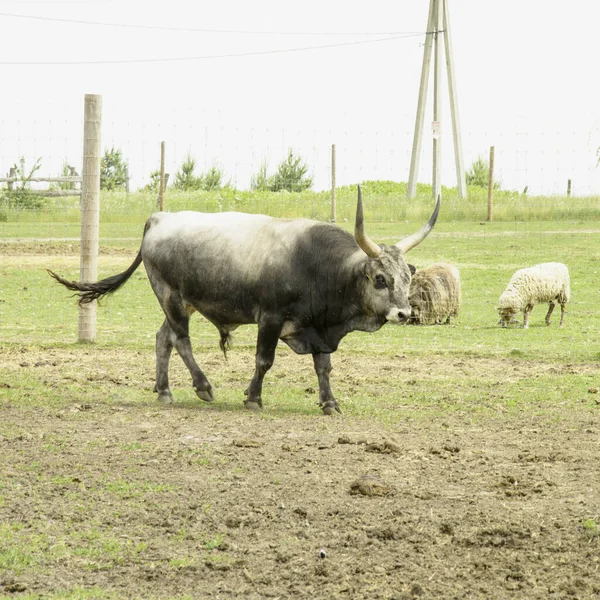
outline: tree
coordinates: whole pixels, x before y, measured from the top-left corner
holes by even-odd
[[[267,161],[263,160],[256,175],[252,175],[251,178],[250,186],[252,190],[263,191],[269,191],[269,178],[267,172]]]
[[[61,171],[59,175],[60,177],[77,176],[75,168],[69,165],[68,161],[65,159],[62,164]],[[67,190],[74,189],[75,185],[69,182],[53,182],[49,185],[51,190]]]
[[[189,153],[175,175],[173,186],[176,189],[184,191],[189,191],[201,189],[201,178],[197,177],[194,173],[196,166],[196,161]]]
[[[289,149],[287,158],[279,164],[277,171],[271,179],[269,183],[269,188],[273,191],[277,191],[286,190],[292,192],[299,192],[310,188],[313,183],[313,178],[307,175],[308,167],[301,157],[294,155],[293,149]]]
[[[100,181],[100,188],[106,190],[111,191],[127,188],[128,171],[126,162],[124,161],[121,150],[115,149],[113,146],[110,150],[106,150],[104,155],[101,160]]]
[[[228,187],[230,183],[223,184],[224,173],[222,168],[215,164],[207,170],[201,177],[202,181],[201,185],[202,189],[207,190],[215,190],[220,189],[223,187]]]
[[[41,158],[37,158],[30,170],[28,172],[25,165],[25,158],[21,157],[18,164],[13,165],[16,176],[19,181],[17,191],[30,190],[30,182],[33,176],[41,167]]]
[[[150,182],[142,188],[144,191],[153,192],[158,192],[160,185],[160,172],[158,169],[150,172]]]
[[[258,173],[251,177],[251,188],[256,190],[269,191],[279,191],[286,190],[292,192],[299,192],[310,188],[313,183],[313,178],[307,174],[309,168],[304,160],[299,156],[295,155],[293,150],[290,148],[287,158],[280,163],[275,174],[269,177],[267,173],[267,165],[266,160],[262,162]]]
[[[489,184],[489,161],[485,159],[480,155],[472,164],[470,168],[465,175],[467,185],[479,186],[487,188]],[[500,181],[495,181],[493,185],[494,189],[500,189]]]
[[[42,197],[30,189],[31,180],[35,174],[41,167],[41,158],[37,158],[31,168],[27,170],[25,158],[21,157],[18,164],[14,164],[11,170],[18,181],[16,188],[4,190],[0,198],[0,204],[12,208],[36,209],[42,207]]]
[[[204,173],[199,176],[195,176],[196,161],[189,153],[176,174],[173,186],[177,189],[185,191],[202,190],[217,190],[229,186],[229,183],[223,185],[224,173],[222,168],[215,164]]]

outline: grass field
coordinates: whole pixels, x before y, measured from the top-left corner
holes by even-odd
[[[46,267],[75,280],[79,272],[78,223],[66,213],[22,214],[0,224],[0,598],[174,598],[417,598],[594,598],[600,594],[600,485],[597,473],[600,363],[600,226],[596,207],[590,199],[586,218],[548,214],[546,205],[528,220],[441,219],[431,236],[407,256],[418,268],[442,260],[459,266],[464,287],[460,316],[449,326],[388,326],[373,334],[349,333],[333,357],[332,387],[345,413],[327,420],[316,406],[316,381],[310,357],[298,357],[281,343],[274,366],[265,379],[262,415],[242,409],[243,392],[253,372],[256,327],[238,328],[227,361],[219,352],[217,331],[197,314],[192,320],[192,345],[217,394],[210,406],[195,397],[187,371],[176,355],[170,363],[175,405],[160,407],[153,396],[154,338],[163,316],[142,267],[123,288],[98,306],[97,340],[93,345],[77,343],[77,305],[48,275]],[[564,328],[544,325],[545,306],[535,307],[528,330],[498,327],[495,304],[514,270],[543,261],[562,261],[571,269],[572,293]],[[138,250],[144,217],[137,211],[117,213],[101,222],[100,278],[127,268]],[[376,242],[391,244],[420,226],[420,215],[405,219],[368,221],[367,230]],[[366,472],[386,484],[372,497],[355,495],[351,483]],[[340,225],[351,231],[351,218]]]

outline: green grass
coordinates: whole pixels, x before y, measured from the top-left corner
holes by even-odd
[[[182,192],[169,189],[166,196],[165,209],[170,211],[195,210],[210,212],[237,211],[268,214],[279,217],[304,217],[322,220],[331,220],[331,191],[277,192],[255,192],[226,188],[214,191]],[[498,222],[542,220],[600,220],[600,197],[527,196],[511,191],[495,191],[493,218]],[[74,197],[44,199],[42,209],[31,210],[0,208],[0,238],[23,237],[54,237],[75,238],[79,236],[79,199]],[[422,221],[427,219],[433,208],[431,186],[419,184],[416,199],[406,201],[406,184],[387,181],[364,181],[362,185],[366,220],[381,222]],[[156,194],[144,192],[125,193],[102,191],[101,196],[101,234],[106,237],[140,237],[145,219],[156,209]],[[471,185],[466,200],[459,199],[455,188],[443,188],[440,221],[485,221],[488,213],[487,189]],[[336,214],[338,223],[353,222],[357,196],[356,185],[336,188]]]
[[[316,406],[316,382],[310,356],[297,357],[282,343],[274,367],[265,379],[263,413],[242,415],[243,392],[252,373],[256,326],[237,329],[228,363],[218,351],[219,336],[212,325],[197,315],[192,319],[192,344],[216,390],[217,401],[210,406],[199,401],[191,388],[189,374],[174,354],[170,373],[176,405],[159,408],[152,393],[155,333],[164,318],[142,268],[120,291],[99,304],[95,345],[77,344],[77,307],[74,299],[46,275],[47,266],[74,280],[79,276],[79,256],[67,248],[79,236],[78,209],[67,200],[42,213],[11,213],[0,224],[0,405],[8,416],[0,421],[0,441],[16,452],[0,476],[0,508],[11,516],[15,497],[26,498],[28,514],[41,514],[34,527],[13,520],[0,523],[0,571],[19,582],[20,575],[50,574],[67,564],[85,574],[109,575],[127,564],[156,564],[153,533],[163,526],[169,550],[159,557],[169,576],[206,568],[227,570],[232,564],[227,530],[214,524],[212,498],[185,496],[186,480],[173,479],[168,471],[149,477],[145,466],[181,458],[190,468],[190,482],[210,480],[223,469],[245,478],[245,470],[205,440],[195,440],[194,419],[210,414],[218,419],[244,419],[235,428],[243,435],[243,424],[252,419],[276,422],[283,417],[299,417],[316,434],[329,426]],[[350,423],[380,422],[392,430],[437,419],[461,423],[503,424],[526,415],[541,423],[579,414],[592,424],[597,418],[596,396],[587,390],[597,387],[600,362],[600,203],[599,199],[528,199],[507,195],[494,223],[485,223],[485,198],[475,196],[461,210],[448,191],[444,211],[432,235],[407,257],[417,267],[444,260],[460,267],[464,300],[460,315],[451,325],[434,327],[386,326],[374,334],[355,332],[344,338],[333,360],[332,386]],[[573,295],[563,329],[558,329],[558,313],[549,328],[544,325],[545,306],[533,309],[530,330],[498,328],[495,305],[513,271],[524,266],[551,260],[563,261],[570,267]],[[153,197],[113,195],[102,197],[100,278],[128,267],[139,245],[145,217],[152,209]],[[379,182],[365,185],[369,234],[379,243],[393,243],[419,226],[431,209],[432,201],[424,189],[414,206],[394,214],[399,186]],[[221,201],[221,207],[328,219],[328,194],[256,195]],[[71,586],[41,595],[17,588],[0,599],[112,600],[119,597],[118,590]],[[189,447],[163,440],[157,447],[152,436],[152,423],[159,425],[167,410],[190,420],[183,432],[195,441]],[[340,225],[351,231],[356,190],[346,189],[338,195]],[[583,515],[574,524],[587,543],[598,541],[598,516]],[[170,197],[171,208],[219,209],[214,196],[207,196],[196,206],[188,196]],[[285,487],[287,474],[275,469],[265,479],[275,494]],[[120,437],[102,433],[103,419],[108,416],[124,426]],[[177,508],[185,501],[197,502],[193,519],[177,518]],[[75,447],[71,433],[80,427],[95,434]],[[146,520],[158,507],[166,507],[157,525]],[[119,460],[105,467],[101,457],[110,450]],[[43,238],[53,240],[52,250],[35,251]],[[148,435],[140,438],[139,422],[148,422]],[[52,511],[43,501],[50,494],[58,508]],[[20,253],[13,238],[25,239]],[[53,429],[67,420],[68,428]]]
[[[596,202],[587,220],[561,220],[556,212],[543,221],[548,207],[560,202],[566,211],[567,199],[549,199],[539,203],[533,219],[487,223],[479,220],[466,221],[442,216],[429,238],[406,257],[418,267],[441,261],[455,263],[462,273],[463,303],[459,317],[450,326],[428,327],[385,327],[373,334],[355,332],[343,339],[338,353],[343,356],[381,357],[384,362],[395,356],[420,357],[427,362],[439,357],[469,357],[551,362],[599,364],[600,358],[600,254],[600,221],[591,220],[600,203]],[[47,254],[36,254],[35,244],[43,237],[78,237],[78,223],[65,221],[51,222],[26,220],[0,223],[0,238],[32,238],[25,244],[34,248],[23,254],[6,254],[0,263],[0,350],[17,354],[30,347],[51,354],[51,349],[74,348],[83,355],[91,351],[87,346],[76,346],[78,310],[74,298],[49,278],[44,268],[52,268],[71,280],[79,277],[79,255],[60,247]],[[569,265],[573,291],[564,329],[558,329],[559,308],[554,313],[552,326],[544,327],[545,306],[534,308],[530,330],[498,328],[495,305],[513,271],[524,266],[557,259]],[[147,353],[151,364],[156,332],[164,318],[143,269],[139,269],[120,291],[101,302],[98,308],[96,343],[92,351],[108,349]],[[11,375],[20,382],[1,391],[12,402],[25,406],[35,398],[44,397],[45,406],[57,408],[87,401],[133,403],[146,402],[149,390],[127,385],[127,380],[105,380],[101,369],[83,371],[76,363],[56,366],[66,384],[51,390],[24,354],[22,370]],[[111,218],[101,220],[100,278],[119,272],[129,265],[139,245],[143,225],[141,195],[111,195],[103,199],[113,211]],[[369,221],[368,232],[379,243],[393,243],[416,229],[421,221]],[[214,327],[198,314],[192,320],[192,341],[197,353],[217,351],[219,337]],[[233,370],[219,392],[220,410],[238,410],[240,389],[247,384],[248,372]],[[303,388],[282,389],[276,367],[266,379],[266,391],[270,385],[277,387],[281,410],[285,412],[307,404]],[[245,326],[235,331],[233,353],[247,356],[252,363],[257,327]],[[366,182],[365,199],[390,196],[399,191],[398,184]],[[457,396],[443,390],[427,399],[418,395],[418,386],[410,392],[420,401],[443,405],[443,409],[453,410]],[[184,405],[194,405],[199,401],[189,388],[187,373],[181,369],[176,399]],[[539,393],[558,400],[560,383],[550,376],[534,383]],[[374,411],[371,400],[383,392],[375,386],[372,392],[364,388],[364,405],[353,407],[358,413]],[[478,400],[465,393],[460,402],[476,410]],[[60,440],[47,440],[47,452],[61,452]],[[462,381],[450,380],[446,387],[460,390]],[[126,452],[143,452],[143,447],[123,447]],[[350,202],[355,190],[340,191]],[[195,460],[208,463],[215,458],[199,456]],[[189,195],[180,197],[182,207],[190,201]],[[351,231],[352,221],[340,225]],[[508,397],[520,396],[515,387]],[[303,207],[303,214],[310,213],[310,204]],[[171,363],[176,370],[180,362],[175,358]],[[429,212],[431,199],[422,204]],[[283,344],[278,353],[290,351]],[[583,199],[568,199],[571,205]],[[265,200],[260,194],[253,201]],[[298,195],[292,202],[301,203]]]

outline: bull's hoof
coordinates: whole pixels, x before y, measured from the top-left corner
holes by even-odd
[[[335,401],[329,401],[322,405],[321,406],[324,415],[328,416],[332,416],[337,412],[342,414],[341,408],[339,406]]]
[[[173,397],[170,391],[163,391],[158,394],[158,399],[159,403],[167,405],[168,404],[172,404],[173,402]]]
[[[243,402],[245,407],[246,408],[253,411],[258,411],[262,410],[262,402],[260,401],[251,401],[247,400]]]
[[[196,388],[194,388],[197,395],[200,399],[206,402],[213,402],[214,400],[214,394],[211,387],[207,390],[200,390]]]

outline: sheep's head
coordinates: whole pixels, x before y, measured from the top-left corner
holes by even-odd
[[[498,323],[503,327],[508,327],[510,323],[516,322],[515,316],[519,310],[513,307],[498,307],[497,309],[499,313],[499,319]]]

